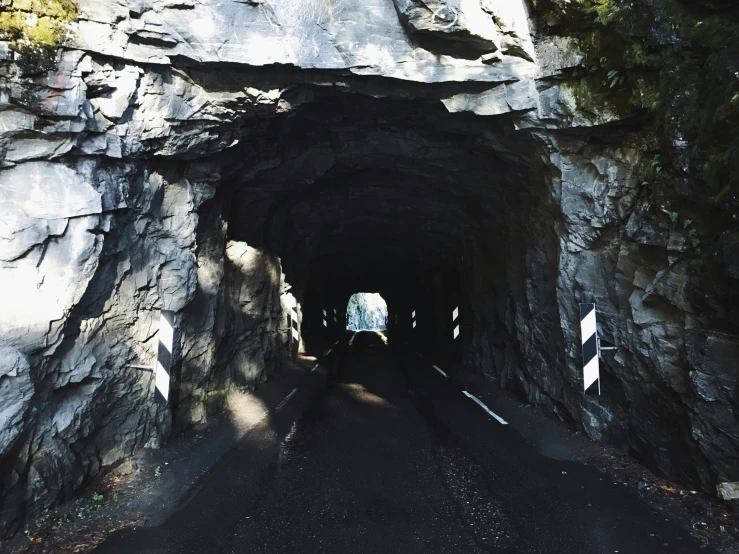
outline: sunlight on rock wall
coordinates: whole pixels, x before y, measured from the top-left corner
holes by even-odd
[[[385,301],[380,294],[374,293],[356,293],[350,299],[347,308],[348,323],[347,328],[354,331],[363,330],[383,330],[386,328],[387,306]]]

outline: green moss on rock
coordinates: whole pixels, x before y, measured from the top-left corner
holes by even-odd
[[[71,0],[13,0],[11,5],[2,9],[0,13],[0,38],[10,42],[13,49],[23,54],[39,54],[57,47],[65,36],[69,25],[78,15],[78,6]]]
[[[573,114],[588,120],[592,124],[602,124],[626,118],[632,115],[633,110],[629,103],[629,96],[622,91],[609,88],[607,81],[600,75],[586,75],[580,78],[568,80],[562,83],[562,90],[569,93],[574,101]]]
[[[702,236],[711,239],[728,228],[736,229],[739,224],[739,124],[739,75],[735,69],[739,56],[739,8],[712,10],[679,0],[548,0],[558,17],[549,20],[569,35],[579,34],[590,78],[583,80],[572,92],[587,112],[600,103],[624,108],[624,96],[628,106],[654,113],[664,164],[659,195],[678,213],[690,213]],[[601,85],[610,75],[624,76],[613,85],[615,92]],[[651,182],[653,176],[644,179]]]

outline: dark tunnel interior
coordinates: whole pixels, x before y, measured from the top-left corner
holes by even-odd
[[[437,101],[387,99],[318,90],[313,101],[291,114],[272,120],[254,140],[240,146],[239,154],[226,160],[229,186],[220,188],[220,198],[229,214],[227,239],[241,240],[279,256],[285,276],[302,306],[301,331],[307,351],[321,349],[325,338],[346,328],[341,320],[323,328],[322,310],[344,311],[350,295],[362,291],[377,291],[387,300],[389,317],[388,334],[421,343],[438,355],[459,360],[474,350],[476,310],[486,310],[499,316],[497,334],[502,350],[508,349],[510,321],[505,322],[516,287],[511,286],[522,243],[535,234],[538,241],[556,240],[551,230],[537,235],[525,222],[527,210],[547,208],[535,189],[546,189],[536,158],[538,146],[529,139],[513,137],[510,125],[465,114],[451,114]],[[260,171],[242,171],[243,161],[258,156]],[[491,331],[487,320],[478,331]]]

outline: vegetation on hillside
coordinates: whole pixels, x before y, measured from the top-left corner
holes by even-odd
[[[645,169],[644,186],[653,204],[667,213],[677,228],[691,228],[689,246],[699,258],[709,252],[699,244],[707,245],[739,230],[739,55],[739,8],[725,0],[550,0],[552,8],[558,15],[552,27],[560,27],[563,33],[576,35],[587,58],[587,74],[577,81],[575,97],[584,109],[601,103],[632,113],[653,113],[660,145],[650,156],[651,162]]]

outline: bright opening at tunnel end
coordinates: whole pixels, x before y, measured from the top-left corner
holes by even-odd
[[[352,331],[369,330],[385,330],[387,322],[387,303],[379,293],[357,293],[351,296],[347,306],[347,329]]]

